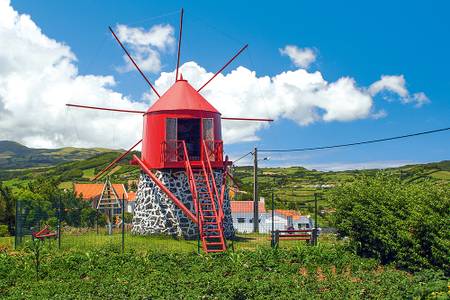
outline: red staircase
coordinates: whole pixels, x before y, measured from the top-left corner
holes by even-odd
[[[193,202],[196,207],[196,211],[198,218],[198,223],[201,241],[203,250],[208,253],[225,251],[226,247],[222,223],[223,214],[221,206],[217,207],[214,195],[218,196],[214,178],[213,171],[207,159],[206,163],[202,161],[202,169],[193,169],[188,156],[185,145],[184,147],[186,171],[189,179],[190,188],[193,196]]]

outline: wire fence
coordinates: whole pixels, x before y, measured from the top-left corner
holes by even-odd
[[[157,234],[153,235],[140,235],[133,232],[132,211],[124,197],[120,207],[109,211],[84,208],[71,209],[66,207],[59,201],[55,207],[45,207],[48,202],[44,201],[40,204],[35,201],[16,201],[16,219],[15,236],[10,240],[14,249],[26,248],[28,241],[39,239],[53,248],[63,250],[92,250],[104,247],[114,248],[118,251],[131,251],[144,252],[149,250],[187,252],[203,252],[199,234],[188,239],[178,235]],[[262,197],[256,207],[254,201],[236,200],[230,201],[232,222],[234,235],[226,240],[228,251],[234,251],[244,249],[255,249],[259,247],[292,247],[301,244],[315,245],[320,234],[320,225],[318,221],[318,203],[323,199],[323,195],[317,193],[301,199],[302,209],[286,209],[285,203],[276,200],[273,196],[267,201]]]

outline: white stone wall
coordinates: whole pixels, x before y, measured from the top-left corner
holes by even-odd
[[[141,172],[136,199],[136,206],[134,212],[132,233],[144,235],[156,234],[180,236],[185,238],[192,239],[197,237],[197,225],[190,220],[151,179],[147,174]],[[189,185],[188,178],[184,170],[159,170],[155,172],[156,177],[195,215],[195,210]],[[226,190],[224,198],[224,231],[226,239],[234,237],[234,233],[228,189]],[[222,181],[223,171],[215,171],[215,178],[220,194],[220,184]]]

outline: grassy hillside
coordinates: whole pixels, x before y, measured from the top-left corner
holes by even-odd
[[[45,167],[54,165],[63,162],[73,161],[86,159],[99,154],[109,152],[116,151],[114,150],[99,148],[80,148],[68,147],[57,149],[33,149],[12,141],[0,141],[0,170],[19,169],[26,168]]]
[[[5,181],[8,186],[18,187],[40,176],[58,179],[61,188],[70,188],[73,181],[80,182],[88,182],[101,170],[118,156],[118,152],[105,149],[87,149],[67,148],[50,150],[42,149],[31,149],[16,143],[8,142],[1,142],[4,147],[0,151],[4,156],[9,155],[17,160],[28,157],[28,162],[37,162],[30,157],[34,151],[40,151],[40,155],[49,158],[45,166],[22,167],[14,165],[11,169],[4,167],[0,175],[0,180]],[[326,198],[327,192],[337,185],[352,181],[359,176],[366,175],[370,176],[375,174],[378,170],[354,170],[334,172],[328,172],[306,169],[302,167],[290,167],[288,168],[260,168],[258,174],[260,195],[266,198],[268,209],[271,204],[271,194],[274,193],[276,207],[300,210],[305,213],[313,213],[312,206],[306,207],[302,203],[313,199],[314,193],[319,192],[325,195],[324,199],[319,202],[319,209],[323,215],[334,208],[333,204],[328,202]],[[450,184],[450,161],[443,161],[426,164],[410,165],[389,169],[389,170],[404,180],[410,182],[426,180],[431,180],[439,184]],[[235,198],[243,200],[252,198],[253,184],[253,167],[237,167],[232,171],[239,186],[240,191]],[[116,182],[125,183],[129,180],[137,180],[139,175],[139,168],[129,164],[132,154],[128,154],[110,173],[111,179]],[[64,162],[54,163],[60,159]]]

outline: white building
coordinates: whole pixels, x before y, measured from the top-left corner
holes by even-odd
[[[312,229],[314,226],[314,221],[308,216],[301,216],[298,212],[291,210],[275,210],[273,214],[274,226],[274,230],[301,229]],[[253,233],[253,201],[231,201],[231,209],[233,221],[233,226],[238,233]],[[259,233],[270,233],[272,230],[272,211],[266,211],[265,207],[264,198],[260,198],[258,205],[259,215]]]

